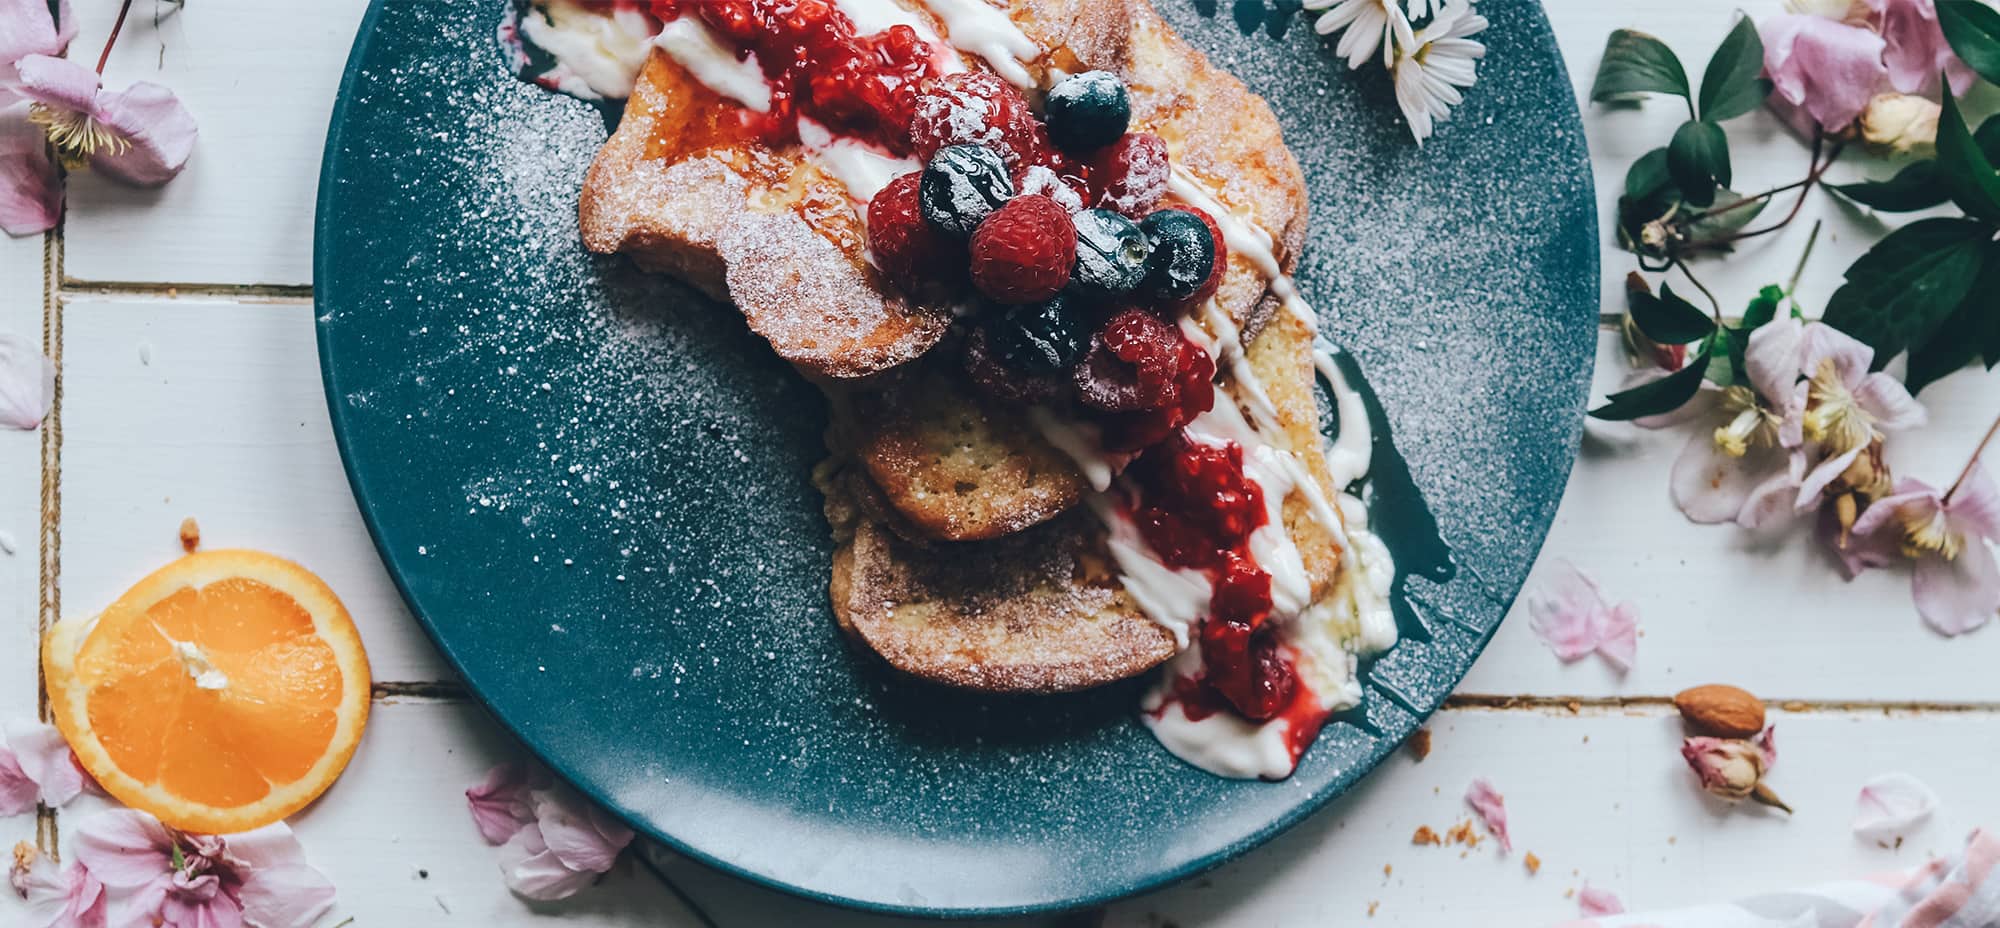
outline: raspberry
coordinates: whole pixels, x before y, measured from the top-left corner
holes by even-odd
[[[1053,298],[1067,284],[1076,256],[1076,235],[1068,212],[1048,196],[1033,195],[1015,197],[980,224],[971,241],[971,276],[977,289],[998,302],[1013,304],[1041,302]]]
[[[1129,133],[1090,157],[1089,166],[1092,183],[1098,193],[1095,205],[1109,209],[1136,220],[1150,214],[1166,195],[1170,164],[1166,143],[1159,136],[1149,133]]]
[[[1141,451],[1169,438],[1176,431],[1213,407],[1214,399],[1213,379],[1215,371],[1213,362],[1201,347],[1182,338],[1176,357],[1178,371],[1174,378],[1172,399],[1153,408],[1109,415],[1102,422],[1103,443],[1108,450],[1123,452]],[[1085,365],[1090,363],[1088,356],[1077,372],[1078,387],[1082,389]]]
[[[1203,683],[1228,701],[1239,714],[1252,721],[1263,721],[1275,717],[1291,702],[1297,685],[1296,672],[1280,652],[1274,634],[1268,629],[1254,630],[1242,623],[1212,617],[1202,625],[1201,637],[1205,669]]]
[[[933,229],[923,218],[919,204],[920,172],[911,172],[895,179],[872,199],[867,209],[868,242],[878,267],[890,281],[909,294],[925,298],[946,297],[963,285],[966,256],[963,244]]]
[[[1151,314],[1135,309],[1126,309],[1113,316],[1093,342],[1074,375],[1080,399],[1088,406],[1108,412],[1137,412],[1161,408],[1179,399],[1174,384],[1181,363],[1180,334]]]
[[[1038,125],[1020,92],[993,74],[985,72],[963,72],[946,75],[928,83],[916,97],[910,133],[917,156],[926,161],[946,147],[962,144],[980,145],[1002,156],[1010,171],[1020,171],[1033,160],[1031,143]]]

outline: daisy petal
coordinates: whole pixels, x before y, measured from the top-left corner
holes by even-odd
[[[193,150],[198,130],[192,116],[169,89],[154,83],[139,82],[124,91],[100,93],[97,98],[97,118],[109,129],[129,142],[122,151],[103,150],[92,157],[92,168],[112,177],[137,186],[157,186],[171,180],[184,168]]]
[[[1853,831],[1860,838],[1882,844],[1891,844],[1909,835],[1930,818],[1938,805],[1938,798],[1929,787],[1909,774],[1898,772],[1877,777],[1861,788],[1853,821]]]
[[[2000,613],[2000,564],[1996,564],[1994,552],[1982,542],[1968,547],[1952,560],[1937,556],[1923,557],[1915,563],[1912,581],[1913,597],[1920,615],[1933,629],[1947,636],[1955,636],[1980,628]]]
[[[1486,780],[1481,778],[1473,780],[1465,797],[1466,802],[1479,816],[1487,829],[1498,840],[1503,851],[1511,851],[1512,847],[1503,795]]]

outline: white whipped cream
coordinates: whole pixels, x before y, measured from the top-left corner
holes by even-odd
[[[653,43],[684,68],[698,81],[720,95],[759,113],[768,113],[771,106],[770,86],[754,53],[738,60],[734,50],[722,44],[698,18],[683,16],[667,24],[654,39]]]
[[[1033,88],[1037,83],[1024,64],[1042,57],[1043,50],[1014,23],[1006,11],[991,5],[984,0],[923,0],[924,4],[944,25],[948,42],[959,51],[979,56],[1001,77],[1021,89]]]
[[[1115,472],[1127,456],[1119,455],[1104,451],[1095,426],[1087,424],[1066,422],[1058,418],[1045,407],[1037,406],[1029,409],[1029,418],[1050,444],[1073,461],[1095,492],[1101,493],[1108,490]]]
[[[518,28],[524,37],[554,57],[559,65],[545,77],[560,91],[586,99],[623,99],[630,96],[650,49],[655,28],[651,19],[637,8],[620,8],[608,11],[587,7],[575,0],[543,0],[519,19]]]
[[[870,144],[851,137],[836,135],[828,128],[807,117],[800,116],[797,125],[798,136],[809,158],[845,187],[850,198],[864,205],[898,176],[921,169],[921,164],[912,158],[896,157]],[[865,209],[856,211],[865,222]]]

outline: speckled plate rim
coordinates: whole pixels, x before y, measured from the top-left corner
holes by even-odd
[[[590,780],[583,778],[500,708],[470,674],[448,637],[442,636],[406,580],[405,564],[386,540],[364,476],[356,467],[339,375],[328,361],[330,332],[324,323],[316,325],[316,342],[332,428],[343,466],[368,533],[397,591],[426,634],[486,712],[553,771],[648,838],[678,854],[754,884],[802,898],[857,911],[918,918],[999,918],[1050,913],[1105,904],[1170,885],[1223,865],[1275,838],[1345,793],[1402,743],[1378,738],[1375,751],[1332,780],[1326,789],[1304,798],[1263,827],[1204,856],[1146,876],[1103,886],[1070,898],[1016,906],[948,907],[891,904],[851,898],[803,887],[707,853],[653,826],[647,818],[620,804]],[[366,51],[388,0],[372,0],[359,25],[338,88],[323,152],[316,203],[313,269],[316,282],[329,272],[325,241],[340,141]],[[1533,52],[1553,60],[1558,74],[1567,79],[1567,67],[1545,15],[1535,32]],[[1554,480],[1565,486],[1581,445],[1580,428],[1569,440]],[[1496,621],[1475,643],[1465,658],[1466,671],[1484,650],[1501,623]],[[1532,550],[1538,554],[1552,526],[1553,514],[1534,531]],[[1581,118],[1573,97],[1557,120],[1580,126]],[[645,849],[638,849],[644,865],[664,882],[668,879]],[[1590,278],[1598,276],[1600,256],[1595,246],[1586,252]],[[1580,421],[1588,395],[1581,389],[1571,405]],[[1518,589],[1498,603],[1504,616],[1520,593]],[[315,313],[323,317],[329,309],[319,303],[320,289],[315,285]],[[1588,235],[1595,243],[1597,230],[1594,207]],[[1416,713],[1419,727],[1437,709]],[[1578,166],[1587,180],[1592,174],[1588,160]]]

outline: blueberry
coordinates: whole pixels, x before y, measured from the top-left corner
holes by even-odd
[[[1153,245],[1148,260],[1144,285],[1153,295],[1169,301],[1186,300],[1202,290],[1214,269],[1216,248],[1213,234],[1203,218],[1184,210],[1170,209],[1156,212],[1146,217],[1140,225]]]
[[[1072,285],[1079,294],[1095,297],[1111,297],[1128,293],[1137,288],[1146,275],[1148,256],[1151,250],[1147,235],[1138,224],[1117,213],[1102,208],[1076,212],[1072,218],[1077,233],[1078,245]]]
[[[926,220],[941,231],[966,238],[990,215],[1015,196],[1015,186],[1000,155],[980,145],[962,144],[940,149],[924,169],[919,188],[920,209]]]
[[[1131,107],[1127,89],[1119,78],[1107,71],[1090,71],[1065,78],[1050,90],[1046,99],[1046,120],[1051,139],[1064,150],[1076,153],[1087,153],[1115,142],[1127,132],[1131,118]]]
[[[1066,370],[1076,363],[1088,345],[1090,335],[1062,295],[1043,303],[1009,306],[988,318],[985,324],[988,341],[995,355],[1008,367],[1028,374],[1047,374]]]

